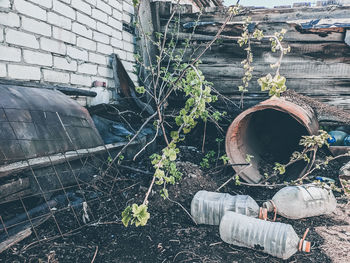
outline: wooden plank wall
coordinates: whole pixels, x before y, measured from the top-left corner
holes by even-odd
[[[350,7],[332,7],[312,8],[256,10],[247,11],[246,14],[252,16],[252,21],[256,23],[256,27],[263,30],[265,34],[270,34],[283,28],[287,30],[284,43],[291,46],[291,52],[284,57],[280,73],[287,78],[287,87],[303,94],[317,98],[332,105],[340,106],[345,109],[350,110],[350,47],[344,43],[346,28],[330,29],[325,31],[317,30],[309,31],[303,30],[298,26],[298,22],[319,19],[350,19]],[[234,99],[238,99],[237,86],[241,84],[241,79],[243,72],[241,62],[245,55],[244,50],[237,45],[236,40],[231,40],[227,37],[223,38],[212,46],[201,59],[202,63],[200,67],[207,80],[213,82],[216,89],[226,95]],[[272,71],[269,65],[277,61],[278,55],[271,52],[269,40],[253,44],[254,64],[254,76],[245,100],[257,100],[266,98],[266,94],[262,93],[257,83],[257,78]],[[199,53],[203,47],[215,34],[227,16],[225,8],[208,8],[201,16],[199,22],[215,22],[215,24],[199,26],[192,37],[191,49],[185,57],[189,57],[189,53]],[[238,36],[241,31],[242,15],[233,18],[222,33],[224,36]],[[164,27],[172,7],[162,8],[163,12],[159,12],[159,22],[158,30],[164,33]],[[182,25],[188,22],[197,20],[198,14],[183,12],[184,8],[179,16]],[[178,48],[181,48],[181,42],[190,37],[192,29],[184,29],[181,25],[179,35]]]

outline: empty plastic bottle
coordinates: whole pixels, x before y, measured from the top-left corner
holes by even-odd
[[[336,200],[331,190],[324,188],[311,184],[299,186],[290,186],[283,188],[276,193],[271,200],[264,203],[263,207],[267,208],[267,211],[273,211],[276,209],[277,214],[287,218],[293,219],[297,219],[316,216],[332,213],[336,207]]]
[[[229,194],[225,193],[210,192],[203,190],[197,192],[193,198],[191,204],[191,216],[195,219],[196,223],[200,224],[219,225],[222,217],[226,211],[232,211],[249,216],[255,217],[266,218],[267,213],[266,209],[259,208],[258,204],[248,195],[239,195],[233,196]]]
[[[221,238],[224,242],[243,247],[253,248],[283,259],[287,259],[298,251],[310,252],[310,242],[304,240],[308,230],[305,233],[302,239],[299,238],[291,225],[282,223],[272,222],[261,220],[236,213],[228,211],[226,212],[221,221],[219,229]]]
[[[327,140],[330,145],[333,146],[340,146],[344,145],[344,139],[347,135],[348,134],[342,131],[334,130],[336,131],[330,131],[328,134],[332,137]]]
[[[350,135],[349,135],[345,137],[344,140],[344,145],[346,146],[350,146]]]

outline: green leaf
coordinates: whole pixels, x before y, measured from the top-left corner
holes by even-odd
[[[122,213],[122,222],[125,227],[127,227],[129,223],[129,222],[132,218],[133,217],[132,214],[132,209],[129,205],[128,207],[126,207],[124,211]]]

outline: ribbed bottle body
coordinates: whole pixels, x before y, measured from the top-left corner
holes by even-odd
[[[227,243],[243,247],[252,248],[269,254],[283,259],[287,259],[298,251],[299,238],[290,224],[286,224],[266,221],[246,216],[233,212],[227,211],[223,217],[220,224],[220,236],[223,241]]]
[[[255,201],[249,196],[245,195],[239,195],[233,196],[226,193],[222,193],[210,192],[202,190],[196,193],[191,203],[191,214],[192,216],[198,224],[219,225],[222,217],[226,211],[233,211],[242,214],[254,217],[258,217],[259,213],[259,207]]]
[[[297,219],[316,216],[332,213],[336,207],[336,200],[331,190],[317,186],[312,184],[297,186],[289,186],[282,189],[275,194],[272,200],[275,205],[277,209],[277,213],[287,218],[293,219]],[[270,206],[269,210],[271,210],[271,203]]]

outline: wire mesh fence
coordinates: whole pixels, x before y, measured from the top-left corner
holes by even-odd
[[[8,149],[0,148],[0,242],[0,252],[7,248],[11,239],[20,239],[32,234],[35,238],[35,242],[42,242],[69,235],[85,226],[106,218],[117,209],[118,205],[114,195],[118,180],[119,170],[117,166],[111,163],[113,156],[113,147],[107,147],[100,139],[99,146],[82,148],[82,146],[93,146],[89,137],[94,136],[94,129],[86,119],[47,111],[37,112],[26,110],[23,115],[23,109],[16,109],[0,108],[0,135],[1,145],[9,145]],[[32,155],[39,147],[42,151],[42,145],[49,146],[43,151],[46,155],[38,156]],[[23,126],[32,133],[19,134],[18,125]],[[12,110],[22,111],[22,113],[12,118],[8,113]],[[46,123],[42,125],[42,120],[33,116],[44,115]],[[28,119],[18,118],[26,114]],[[7,134],[4,133],[4,127],[7,127]],[[47,122],[49,114],[52,121]]]

